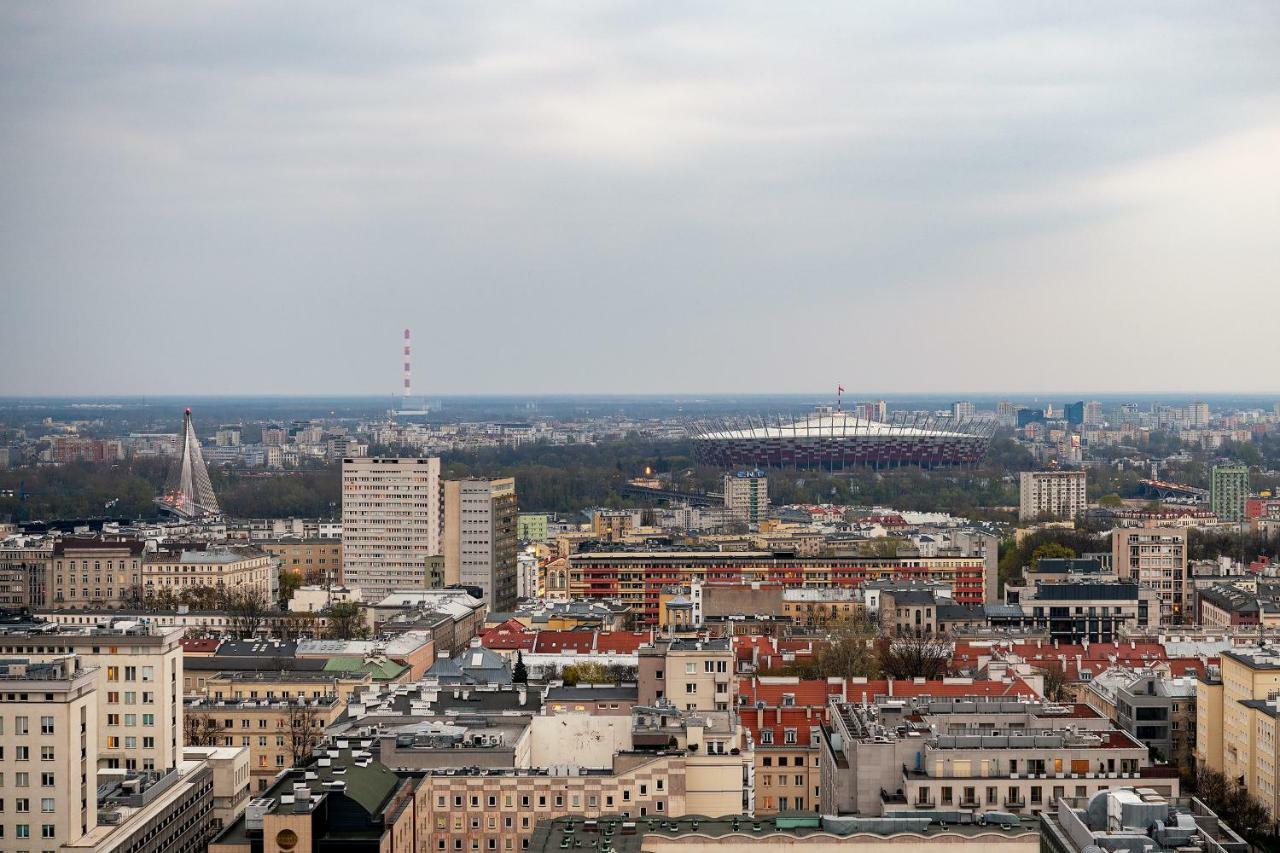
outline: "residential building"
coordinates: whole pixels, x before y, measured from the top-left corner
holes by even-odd
[[[1196,681],[1194,677],[1170,677],[1153,668],[1134,669],[1120,666],[1108,669],[1089,680],[1084,695],[1086,703],[1108,717],[1120,728],[1144,743],[1162,760],[1186,766],[1193,757],[1196,739]]]
[[[184,547],[172,550],[160,550],[146,555],[143,564],[143,590],[145,596],[153,596],[168,592],[176,594],[195,587],[212,587],[227,595],[250,595],[259,597],[264,603],[274,601],[277,583],[277,560],[255,547],[212,546],[202,548]]]
[[[176,766],[160,772],[98,771],[96,790],[98,822],[76,840],[65,843],[58,849],[64,853],[203,853],[214,830],[215,775],[211,763],[201,758],[181,759]]]
[[[1101,425],[1105,423],[1105,417],[1102,403],[1098,401],[1089,401],[1084,404],[1083,415],[1083,423],[1086,425]]]
[[[1239,781],[1266,806],[1273,818],[1280,815],[1280,699],[1280,648],[1273,646],[1254,646],[1223,650],[1220,657],[1220,673],[1203,676],[1197,685],[1196,733],[1196,763],[1221,772],[1230,780]]]
[[[1157,591],[1132,582],[1079,581],[1045,582],[1037,580],[1025,587],[1006,587],[1008,602],[1020,608],[1021,616],[1016,618],[1017,627],[1048,631],[1049,639],[1070,643],[1091,642],[1110,642],[1118,638],[1123,629],[1142,629],[1159,623],[1160,602]],[[1000,621],[1009,627],[1015,627],[1008,614],[1000,613]]]
[[[1160,600],[1160,624],[1171,624],[1184,622],[1184,615],[1192,612],[1192,590],[1187,565],[1187,535],[1185,530],[1160,527],[1142,527],[1138,528],[1118,528],[1112,533],[1113,569],[1121,580],[1136,582],[1157,592]]]
[[[638,627],[653,627],[660,624],[660,595],[671,587],[689,587],[696,581],[736,585],[779,584],[787,588],[857,589],[870,580],[934,580],[950,585],[956,604],[981,605],[993,599],[997,569],[994,547],[972,556],[900,557],[843,556],[802,558],[786,552],[686,549],[627,551],[588,551],[570,554],[564,567],[569,599],[614,600],[633,609]],[[563,569],[548,566],[548,591],[557,585],[555,575]]]
[[[1020,498],[1019,521],[1035,521],[1047,519],[1073,519],[1087,509],[1086,484],[1086,473],[1081,470],[1052,470],[1048,471],[1025,471],[1020,473]]]
[[[280,572],[292,572],[298,575],[308,584],[331,584],[340,583],[342,572],[342,551],[341,540],[322,538],[281,537],[275,539],[255,540],[255,545],[264,552],[278,560]]]
[[[517,521],[517,538],[522,542],[545,542],[548,537],[548,518],[547,514],[519,513]]]
[[[13,540],[0,542],[0,607],[15,609],[43,607],[45,603],[45,593],[49,572],[50,558],[54,544],[51,539],[29,539],[18,537]]]
[[[45,662],[7,655],[0,662],[0,777],[0,790],[8,808],[0,812],[0,850],[54,850],[81,837],[98,825],[97,802],[93,795],[97,760],[97,702],[98,672],[73,655],[65,653]]]
[[[1140,785],[1167,796],[1179,793],[1177,768],[1150,765],[1147,747],[1084,705],[1063,706],[1042,702],[999,702],[959,699],[938,702],[928,697],[904,700],[885,697],[870,703],[843,703],[833,708],[830,723],[820,727],[820,809],[823,814],[879,815],[906,808],[972,812],[999,811],[1028,814],[1044,811],[1065,796],[1090,796],[1099,790],[1125,784]]]
[[[186,745],[183,749],[183,759],[189,761],[201,761],[207,763],[213,774],[213,806],[209,819],[210,830],[214,834],[235,823],[244,812],[250,797],[250,761],[249,750],[243,747],[207,746]]]
[[[663,698],[685,711],[730,710],[737,692],[737,681],[733,643],[730,638],[709,640],[660,640],[639,650],[639,700],[641,705],[654,706]]]
[[[442,553],[443,522],[439,458],[411,458],[347,457],[342,461],[343,514],[342,545],[343,584],[361,589],[367,601],[375,601],[398,590],[424,589],[428,586],[428,558]]]
[[[49,560],[44,605],[60,608],[116,607],[140,603],[142,595],[142,568],[145,546],[142,541],[125,537],[104,536],[96,538],[62,538],[54,543]]]
[[[726,474],[723,479],[724,505],[727,517],[731,520],[757,527],[767,515],[769,506],[768,489],[768,478],[764,471],[758,470],[743,470]]]
[[[515,481],[511,478],[448,480],[444,485],[444,547],[446,584],[478,588],[490,610],[505,611],[513,609],[516,602],[516,533],[517,503]]]
[[[977,410],[975,404],[971,401],[956,401],[951,404],[951,417],[958,420],[960,419],[971,418],[975,416]]]
[[[251,793],[265,791],[282,771],[302,763],[324,738],[326,729],[336,721],[345,707],[345,702],[336,695],[328,694],[316,698],[201,699],[187,704],[186,741],[193,746],[243,747],[249,749]]]
[[[0,657],[20,657],[43,661],[53,661],[74,654],[93,675],[98,693],[93,706],[97,716],[92,729],[98,739],[94,749],[101,770],[163,771],[175,767],[181,756],[183,661],[180,630],[157,628],[130,621],[120,621],[105,627],[65,627],[51,624],[0,626]]]
[[[243,815],[209,842],[209,853],[316,853],[339,850],[355,853],[412,853],[437,849],[414,842],[425,828],[415,817],[414,778],[398,775],[371,757],[372,740],[339,740],[304,765],[284,772],[264,790],[256,794]]]
[[[1246,505],[1251,493],[1249,477],[1249,470],[1247,466],[1213,466],[1211,473],[1210,508],[1220,520],[1232,522],[1244,521],[1246,517]]]

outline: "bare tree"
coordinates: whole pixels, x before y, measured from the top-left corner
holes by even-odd
[[[1043,678],[1043,696],[1050,701],[1064,701],[1067,697],[1067,687],[1069,680],[1061,664],[1056,661],[1050,661],[1038,670]]]
[[[952,651],[950,642],[939,636],[897,638],[881,641],[880,660],[885,675],[895,679],[906,679],[922,677],[928,679],[940,679],[947,675],[950,666]]]
[[[211,746],[218,745],[219,737],[219,731],[216,720],[206,711],[186,711],[184,715],[184,745],[191,746]]]
[[[290,700],[286,718],[289,731],[289,746],[292,759],[292,766],[300,766],[305,759],[310,756],[312,749],[322,741],[324,733],[319,726],[320,716],[316,705],[309,704],[302,697],[295,700]]]
[[[224,593],[222,607],[230,618],[230,626],[235,633],[242,637],[251,637],[255,636],[269,614],[269,605],[265,595],[256,587],[241,587]]]

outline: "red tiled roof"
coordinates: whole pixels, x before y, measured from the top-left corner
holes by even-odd
[[[544,653],[555,654],[566,651],[570,652],[587,653],[594,649],[595,631],[561,631],[543,630],[537,632],[533,648],[534,653]]]
[[[633,654],[637,652],[640,646],[653,643],[655,633],[651,631],[610,631],[597,633],[595,644],[595,650],[601,653],[624,654]]]
[[[920,682],[894,680],[891,689],[889,680],[848,681],[845,695],[849,701],[860,702],[864,693],[868,701],[879,695],[953,697],[976,696],[1000,696],[1037,698],[1039,694],[1020,677],[1007,681],[975,680],[965,683],[950,683],[938,680]],[[797,680],[793,682],[762,682],[759,678],[742,680],[738,686],[744,709],[762,701],[769,707],[782,706],[784,694],[792,694],[795,708],[825,706],[830,696],[840,696],[842,684],[838,682],[833,683],[823,680]]]
[[[190,652],[194,654],[215,652],[220,644],[220,640],[216,638],[202,638],[190,639],[184,638],[180,640],[181,646],[184,652]]]

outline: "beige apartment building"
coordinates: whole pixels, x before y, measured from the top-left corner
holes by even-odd
[[[1052,470],[1048,471],[1025,471],[1020,473],[1020,496],[1019,521],[1035,521],[1051,519],[1073,519],[1087,509],[1086,474],[1083,470]]]
[[[69,628],[51,626],[48,631],[0,630],[0,658],[19,657],[48,662],[76,654],[85,668],[93,672],[97,687],[95,732],[97,736],[96,752],[101,769],[162,770],[173,768],[181,756],[183,663],[180,629],[158,629],[132,622],[123,622],[109,628]]]
[[[0,545],[0,606],[14,608],[38,608],[45,606],[45,591],[49,573],[49,563],[54,542],[46,540],[42,542],[21,542],[9,545]]]
[[[340,584],[342,572],[342,541],[331,538],[312,538],[280,537],[282,538],[254,541],[256,546],[279,562],[279,571],[296,573],[308,584]]]
[[[276,588],[276,559],[254,547],[223,547],[204,550],[159,551],[148,555],[143,563],[143,587],[145,595],[154,595],[166,590],[178,594],[187,589],[200,586],[213,587],[228,593],[253,593],[271,602]]]
[[[144,542],[122,537],[103,537],[95,539],[64,538],[55,542],[49,557],[42,605],[58,608],[114,608],[132,605],[141,602]]]
[[[1263,802],[1272,816],[1280,816],[1280,729],[1277,719],[1280,712],[1280,648],[1267,646],[1226,650],[1221,653],[1221,678],[1202,679],[1197,685],[1196,726],[1196,761],[1221,772],[1230,780],[1242,780],[1246,788]]]
[[[1192,601],[1193,587],[1189,579],[1186,531],[1179,528],[1117,528],[1112,535],[1112,549],[1113,569],[1121,580],[1134,581],[1147,588],[1156,590],[1160,601],[1160,624],[1181,623],[1187,613],[1187,621],[1192,621]]]
[[[55,850],[78,839],[97,826],[96,770],[97,758],[96,706],[98,673],[69,654],[42,663],[13,657],[0,663],[0,790],[6,805],[0,812],[0,850]]]
[[[244,811],[250,797],[250,751],[242,747],[210,746],[184,746],[182,760],[206,763],[212,771],[214,796],[211,823],[211,828],[216,831],[233,823]]]
[[[185,738],[193,746],[243,747],[248,749],[251,794],[266,790],[279,773],[303,760],[324,737],[326,729],[341,715],[346,703],[333,694],[316,698],[200,700],[188,704],[185,712],[189,716]]]
[[[425,558],[442,553],[443,516],[439,458],[403,458],[347,457],[342,462],[342,583],[362,590],[365,601],[375,602],[396,591],[427,588],[428,567]]]
[[[731,638],[704,640],[660,640],[651,646],[642,647],[638,653],[639,705],[652,706],[662,699],[668,699],[681,711],[731,711],[737,691],[734,655]]]
[[[518,510],[514,478],[510,478],[449,480],[444,483],[444,548],[446,585],[458,584],[479,588],[490,611],[506,612],[514,609],[517,597],[517,544],[516,533]]]

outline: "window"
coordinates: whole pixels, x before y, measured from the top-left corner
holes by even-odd
[[[43,772],[41,775],[41,787],[55,787],[55,775],[51,772]]]
[[[42,813],[54,813],[54,798],[41,798],[41,809]]]
[[[54,746],[41,746],[41,761],[54,761]]]
[[[685,685],[687,694],[697,694],[697,683],[690,682]]]
[[[687,662],[685,669],[686,674],[696,674],[696,662]]]
[[[14,718],[14,734],[23,735],[29,734],[28,718],[25,716],[18,716]]]
[[[41,716],[41,734],[46,735],[54,734],[55,730],[54,725],[54,716]]]

